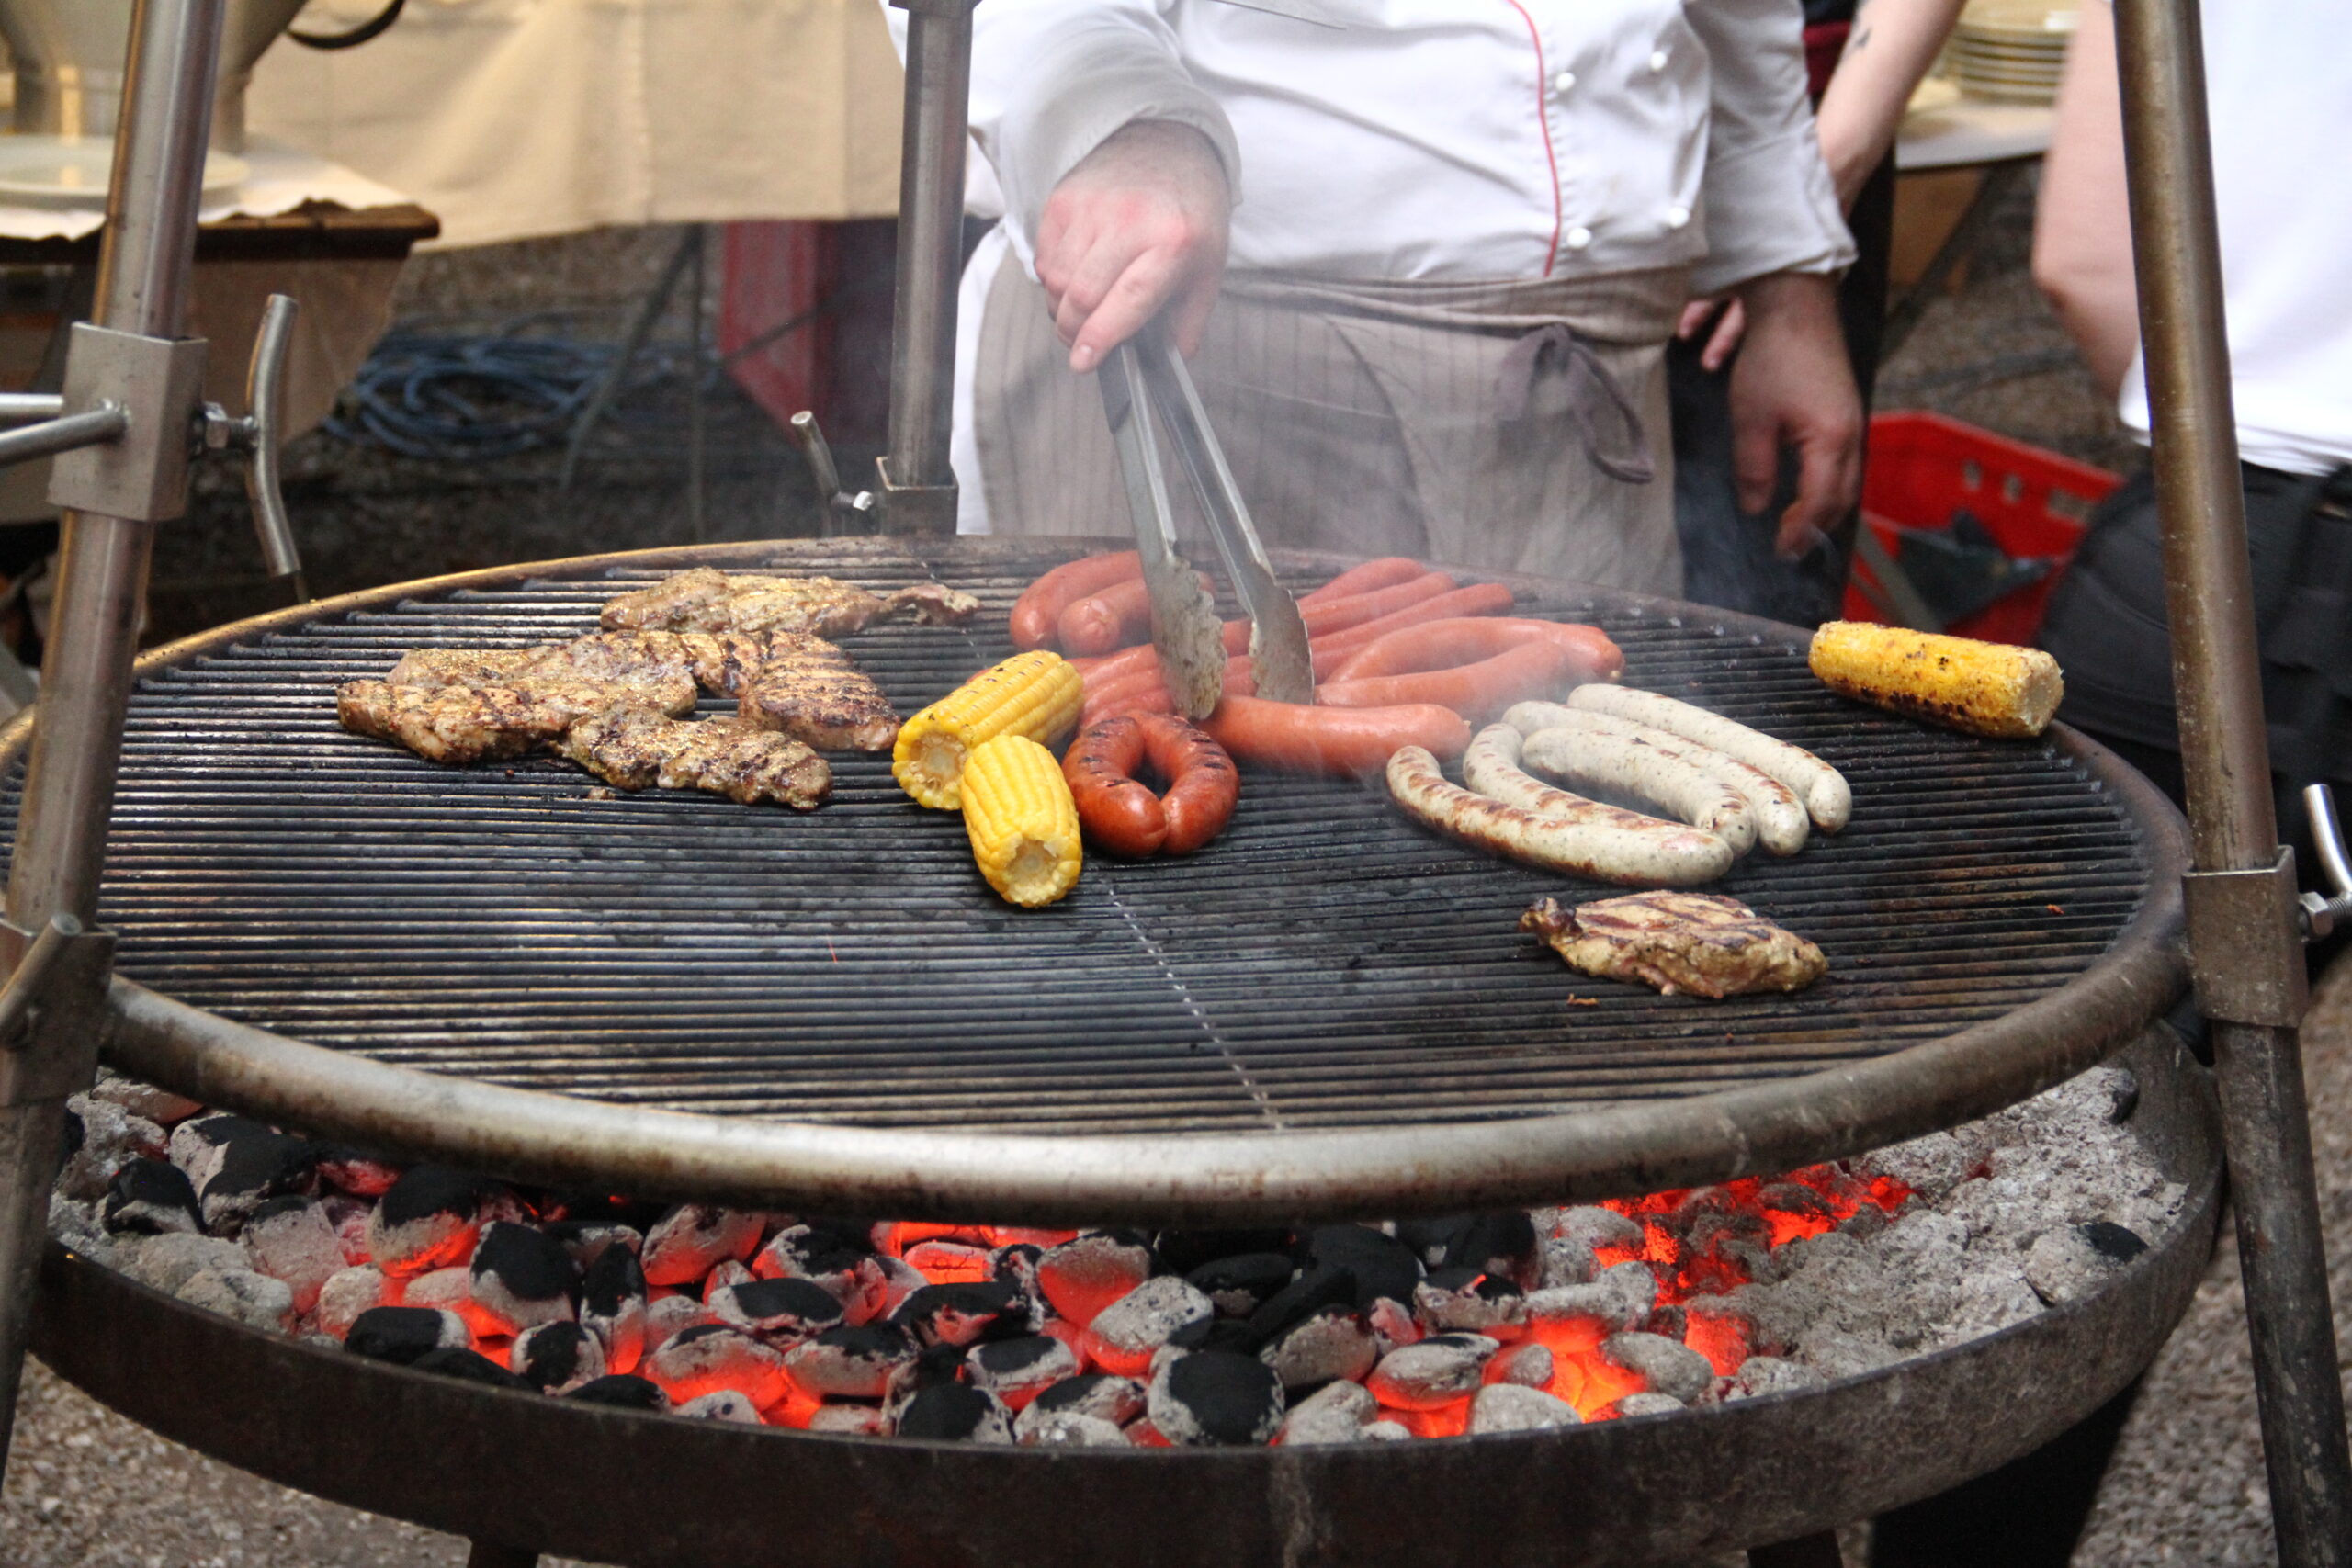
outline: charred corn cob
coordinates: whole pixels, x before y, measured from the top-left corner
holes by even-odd
[[[969,752],[986,741],[1007,733],[1046,743],[1076,724],[1085,695],[1079,671],[1055,652],[1042,650],[1019,654],[978,675],[946,697],[916,714],[899,728],[894,748],[892,773],[908,794],[926,807],[953,810],[961,804],[959,777]]]
[[[1903,714],[1982,736],[2004,739],[2037,737],[2048,725],[2064,693],[2060,667],[2048,653],[2035,649],[1870,624],[1840,621],[1821,625],[1811,642],[1810,663],[1813,672],[1835,692]]]
[[[1081,869],[1081,830],[1072,794],[1059,764],[1046,747],[1023,736],[1006,734],[972,748],[961,773],[961,806],[975,860],[985,879],[1007,902],[1037,908],[1060,899],[1075,886]]]

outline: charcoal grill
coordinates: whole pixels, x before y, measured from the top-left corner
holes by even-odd
[[[977,540],[741,547],[551,563],[388,590],[224,629],[151,656],[131,701],[102,921],[119,936],[117,1063],[189,1096],[327,1134],[542,1181],[594,1180],[789,1207],[986,1221],[1283,1221],[1311,1213],[1378,1214],[1636,1192],[1790,1168],[1871,1147],[2005,1105],[2107,1055],[2178,997],[2179,818],[2130,772],[2075,736],[2017,746],[1935,732],[1827,694],[1787,627],[1525,578],[1511,582],[1531,612],[1598,621],[1623,644],[1629,682],[1687,695],[1809,746],[1855,781],[1854,823],[1785,862],[1751,854],[1723,887],[1824,945],[1832,972],[1807,993],[1710,1002],[1578,978],[1514,925],[1533,897],[1608,892],[1485,857],[1421,831],[1362,784],[1251,775],[1231,830],[1195,859],[1125,864],[1096,856],[1072,898],[1043,913],[1008,908],[973,874],[959,818],[907,801],[878,758],[837,758],[834,802],[807,817],[666,790],[622,797],[557,761],[453,771],[337,728],[332,692],[421,646],[520,646],[589,631],[604,599],[687,563],[834,573],[881,586],[933,575],[982,597],[971,626],[876,628],[849,645],[906,710],[1001,657],[1010,597],[1069,550]],[[1330,575],[1336,559],[1284,557],[1295,582]]]

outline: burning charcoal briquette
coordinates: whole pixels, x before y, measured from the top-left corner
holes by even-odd
[[[754,1277],[748,1265],[741,1260],[725,1259],[714,1266],[701,1282],[699,1293],[706,1307],[710,1307],[718,1293],[736,1285],[751,1282]]]
[[[1247,1320],[1217,1317],[1188,1323],[1172,1333],[1167,1342],[1169,1347],[1188,1350],[1204,1349],[1229,1350],[1237,1353],[1257,1355],[1264,1347],[1264,1340]]]
[[[253,1327],[280,1332],[290,1331],[295,1316],[293,1292],[283,1282],[243,1268],[199,1271],[183,1282],[173,1294],[184,1303],[226,1316]]]
[[[1287,1232],[1275,1229],[1189,1230],[1162,1230],[1152,1239],[1153,1249],[1167,1270],[1183,1274],[1219,1259],[1252,1253],[1291,1253],[1293,1239]]]
[[[1544,1391],[1511,1383],[1493,1383],[1480,1389],[1471,1401],[1467,1430],[1471,1434],[1550,1429],[1580,1424],[1580,1416],[1574,1405]]]
[[[1092,1416],[1124,1427],[1146,1410],[1146,1392],[1142,1384],[1131,1379],[1102,1373],[1088,1373],[1068,1378],[1041,1393],[1023,1413],[1024,1418],[1035,1412]]]
[[[463,1320],[455,1312],[402,1305],[375,1307],[359,1314],[344,1339],[345,1348],[351,1353],[403,1365],[411,1364],[426,1352],[438,1348],[469,1348],[472,1338]]]
[[[264,1203],[275,1198],[309,1191],[315,1184],[318,1145],[307,1139],[262,1129],[238,1133],[220,1145],[209,1179],[198,1186],[200,1207],[207,1227],[218,1234],[233,1234]]]
[[[573,1318],[580,1287],[580,1271],[560,1242],[533,1225],[499,1221],[485,1226],[469,1263],[471,1299],[508,1333]]]
[[[1078,1355],[1059,1338],[1038,1335],[980,1343],[972,1348],[967,1359],[967,1374],[973,1385],[996,1394],[1011,1409],[1018,1413],[1046,1390],[1080,1371]]]
[[[430,1349],[410,1363],[413,1370],[502,1388],[536,1392],[526,1380],[471,1348],[445,1347]]]
[[[471,1293],[470,1269],[461,1264],[430,1270],[405,1282],[401,1296],[402,1304],[452,1311],[469,1321],[469,1327],[481,1332],[498,1332],[499,1326],[476,1312]]]
[[[1356,1306],[1368,1308],[1374,1301],[1384,1298],[1409,1303],[1424,1270],[1410,1247],[1385,1233],[1361,1224],[1320,1226],[1312,1231],[1308,1248],[1318,1265],[1345,1269],[1354,1276],[1357,1287]]]
[[[641,1355],[650,1355],[671,1337],[689,1328],[714,1324],[717,1319],[696,1297],[685,1294],[673,1294],[648,1300],[641,1316]],[[608,1341],[608,1357],[612,1348]]]
[[[1655,1334],[1633,1332],[1613,1335],[1603,1340],[1599,1349],[1602,1359],[1618,1368],[1642,1375],[1650,1393],[1666,1394],[1688,1404],[1711,1391],[1714,1373],[1705,1358],[1680,1342]]]
[[[2101,1220],[2088,1224],[2060,1227],[2044,1233],[2028,1248],[2024,1260],[2024,1278],[2041,1300],[2054,1307],[2091,1292],[2109,1277],[2148,1250],[2146,1243],[2135,1231]]]
[[[1292,1326],[1332,1306],[1356,1307],[1359,1295],[1358,1282],[1353,1272],[1342,1267],[1318,1266],[1307,1269],[1294,1280],[1271,1294],[1247,1319],[1261,1342],[1272,1341]]]
[[[316,1322],[321,1331],[341,1340],[363,1313],[384,1303],[391,1292],[386,1276],[370,1265],[346,1267],[329,1278],[322,1287],[316,1305]]]
[[[1285,1406],[1283,1386],[1272,1369],[1252,1357],[1220,1351],[1201,1351],[1171,1357],[1157,1370],[1148,1393],[1148,1415],[1152,1425],[1170,1444],[1181,1446],[1268,1444],[1281,1427]]]
[[[1634,1329],[1648,1321],[1656,1307],[1657,1279],[1645,1264],[1631,1262],[1611,1266],[1589,1284],[1545,1288],[1524,1298],[1531,1324],[1574,1322],[1600,1325],[1603,1333]]]
[[[628,1372],[636,1367],[649,1340],[647,1287],[635,1250],[625,1245],[610,1245],[585,1267],[581,1288],[580,1323],[599,1337],[605,1348],[607,1364],[614,1371]]]
[[[1363,1441],[1363,1429],[1377,1410],[1377,1403],[1366,1388],[1355,1382],[1333,1382],[1288,1409],[1276,1439],[1280,1445],[1290,1446]]]
[[[854,1402],[822,1404],[809,1416],[807,1427],[809,1432],[865,1437],[888,1436],[891,1429],[888,1416],[876,1406]]]
[[[1555,1372],[1555,1356],[1550,1348],[1539,1342],[1528,1341],[1507,1346],[1487,1364],[1482,1375],[1488,1383],[1505,1383],[1546,1389],[1552,1385]]]
[[[94,1200],[105,1195],[115,1175],[130,1161],[164,1155],[169,1136],[161,1126],[114,1103],[78,1094],[68,1099],[69,1156],[58,1179],[58,1189],[74,1199]]]
[[[926,1286],[910,1293],[892,1315],[891,1321],[909,1332],[919,1344],[968,1346],[985,1337],[1008,1337],[1031,1332],[1027,1304],[1017,1289],[1001,1281],[989,1280]]]
[[[1465,1268],[1448,1268],[1437,1271],[1417,1287],[1412,1303],[1416,1320],[1428,1333],[1471,1332],[1507,1341],[1523,1337],[1528,1320],[1526,1298],[1511,1279]]]
[[[1395,1409],[1416,1411],[1443,1408],[1476,1392],[1482,1382],[1485,1366],[1499,1348],[1498,1342],[1479,1335],[1450,1334],[1430,1337],[1388,1353],[1366,1379],[1367,1386],[1381,1404]]]
[[[603,1222],[569,1220],[548,1223],[541,1227],[558,1242],[583,1271],[594,1265],[608,1248],[619,1247],[635,1258],[642,1247],[642,1235],[631,1226]]]
[[[730,1389],[714,1392],[674,1405],[672,1413],[684,1417],[749,1425],[761,1425],[762,1419],[758,1407],[741,1393]]]
[[[196,1233],[202,1225],[195,1190],[184,1171],[167,1161],[151,1157],[130,1161],[119,1169],[107,1188],[101,1210],[105,1227],[112,1234],[154,1235],[171,1232]]]
[[[645,1236],[640,1260],[648,1283],[660,1286],[683,1286],[700,1280],[721,1261],[748,1259],[757,1248],[764,1224],[759,1213],[690,1203],[673,1208]]]
[[[167,1146],[168,1157],[187,1175],[199,1193],[217,1169],[226,1145],[233,1137],[254,1134],[272,1134],[272,1128],[250,1119],[223,1112],[205,1115],[183,1122],[171,1131]]]
[[[609,1373],[582,1385],[564,1397],[586,1403],[632,1410],[661,1411],[668,1408],[669,1398],[659,1385],[644,1378],[624,1373]]]
[[[1380,1354],[1384,1356],[1397,1348],[1419,1341],[1426,1333],[1406,1304],[1382,1298],[1363,1313]]]
[[[480,1232],[479,1213],[488,1183],[481,1177],[444,1166],[426,1164],[411,1168],[395,1182],[369,1215],[366,1234],[370,1259],[390,1277],[407,1278],[465,1261],[470,1255]]]
[[[1292,1259],[1285,1253],[1261,1252],[1238,1255],[1216,1259],[1193,1269],[1183,1277],[1196,1288],[1207,1295],[1220,1316],[1248,1318],[1270,1299],[1290,1284],[1296,1271]]]
[[[1215,1311],[1206,1295],[1176,1276],[1159,1276],[1148,1280],[1097,1314],[1081,1341],[1090,1359],[1104,1371],[1128,1376],[1139,1375],[1149,1368],[1153,1355],[1185,1325],[1212,1320]]]
[[[1371,1371],[1381,1353],[1362,1314],[1347,1306],[1329,1306],[1294,1325],[1259,1352],[1261,1359],[1272,1369],[1286,1390],[1317,1385],[1335,1380],[1359,1380]]]
[[[1807,1391],[1824,1386],[1826,1380],[1816,1371],[1801,1363],[1769,1356],[1752,1356],[1744,1360],[1736,1373],[1727,1381],[1723,1395],[1727,1400]]]
[[[201,1103],[162,1089],[103,1070],[90,1094],[92,1098],[119,1105],[125,1111],[164,1128],[171,1128],[202,1111]]]
[[[842,1322],[853,1325],[865,1323],[881,1314],[888,1296],[889,1280],[881,1260],[863,1245],[863,1236],[802,1224],[781,1230],[752,1261],[752,1273],[762,1279],[800,1278],[824,1289],[839,1303]]]
[[[1674,1414],[1689,1408],[1684,1402],[1671,1395],[1655,1392],[1641,1392],[1623,1396],[1611,1407],[1619,1417],[1634,1417]]]
[[[785,1397],[788,1385],[782,1353],[749,1335],[724,1325],[706,1323],[678,1332],[644,1358],[639,1369],[642,1375],[662,1386],[674,1403],[727,1388],[743,1393],[763,1409]]]
[[[712,1293],[707,1304],[718,1320],[783,1346],[806,1339],[842,1323],[842,1303],[820,1283],[807,1278],[788,1277],[761,1280],[750,1278]]]
[[[1466,1269],[1524,1286],[1536,1282],[1540,1270],[1541,1255],[1533,1222],[1524,1209],[1483,1213],[1471,1217],[1454,1235],[1438,1267],[1452,1269]]]
[[[339,1237],[322,1209],[315,1203],[289,1196],[263,1204],[245,1223],[241,1238],[257,1271],[283,1281],[292,1290],[297,1313],[308,1314],[317,1305],[323,1284],[346,1266]]]
[[[894,1373],[913,1362],[917,1348],[905,1332],[889,1323],[871,1323],[860,1325],[830,1328],[786,1351],[786,1371],[797,1389],[821,1398],[880,1400],[888,1391]]]
[[[956,1440],[1009,1444],[1012,1441],[1011,1413],[1000,1399],[982,1390],[963,1383],[945,1383],[923,1389],[909,1401],[898,1417],[897,1431],[901,1438]]]
[[[1130,1446],[1130,1438],[1120,1427],[1098,1417],[1069,1412],[1046,1412],[1032,1421],[1028,1419],[1035,1410],[1034,1405],[1015,1423],[1015,1439],[1021,1446],[1055,1448],[1076,1447],[1114,1448]]]
[[[1138,1237],[1120,1232],[1091,1232],[1044,1252],[1037,1262],[1037,1283],[1046,1301],[1061,1317],[1081,1327],[1088,1326],[1102,1310],[1131,1292],[1152,1275],[1153,1256]]]
[[[921,1348],[912,1360],[894,1368],[882,1406],[894,1423],[916,1396],[929,1389],[962,1382],[963,1366],[967,1352],[964,1347],[944,1344]]]
[[[594,1335],[572,1321],[548,1323],[528,1328],[515,1337],[508,1359],[511,1369],[535,1388],[559,1395],[606,1374],[608,1368],[602,1344]]]
[[[346,1147],[328,1148],[318,1156],[317,1168],[321,1181],[339,1192],[364,1199],[381,1198],[402,1174],[398,1167]]]

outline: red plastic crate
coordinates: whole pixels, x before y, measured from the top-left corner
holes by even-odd
[[[2059,570],[1944,628],[1955,635],[2015,644],[2032,644],[2052,592],[2084,531],[2086,513],[2121,483],[2120,476],[1952,419],[1925,412],[1892,412],[1872,418],[1862,503],[1862,525],[1871,529],[1891,558],[1896,554],[1902,530],[1945,530],[1956,510],[1965,509],[1977,518],[1998,545],[2012,557],[2059,557]],[[1843,606],[1847,618],[1884,623],[1885,619],[1860,587],[1849,581]],[[1869,567],[1857,554],[1851,575],[1877,586]]]

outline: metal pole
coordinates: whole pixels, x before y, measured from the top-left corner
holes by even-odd
[[[891,0],[909,11],[906,85],[888,451],[879,465],[882,528],[892,534],[947,534],[956,527],[956,489],[949,457],[957,290],[959,287],[974,0]]]
[[[93,922],[153,538],[153,524],[71,511],[64,513],[53,620],[6,897],[7,919],[21,931],[39,931],[58,914]],[[164,338],[183,333],[224,0],[140,0],[135,10],[96,284],[96,322],[108,329]],[[32,1277],[42,1247],[50,1189],[62,1148],[62,1095],[0,1107],[0,1466],[5,1464],[20,1371]]]
[[[2291,868],[2278,845],[2225,331],[2197,0],[2118,0],[2115,8],[2139,306],[2152,414],[2152,448],[2165,555],[2177,711],[2192,837],[2191,964],[2212,1030],[2279,1561],[2299,1567],[2352,1562],[2352,1481],[2300,1060],[2301,953],[2293,919]]]

